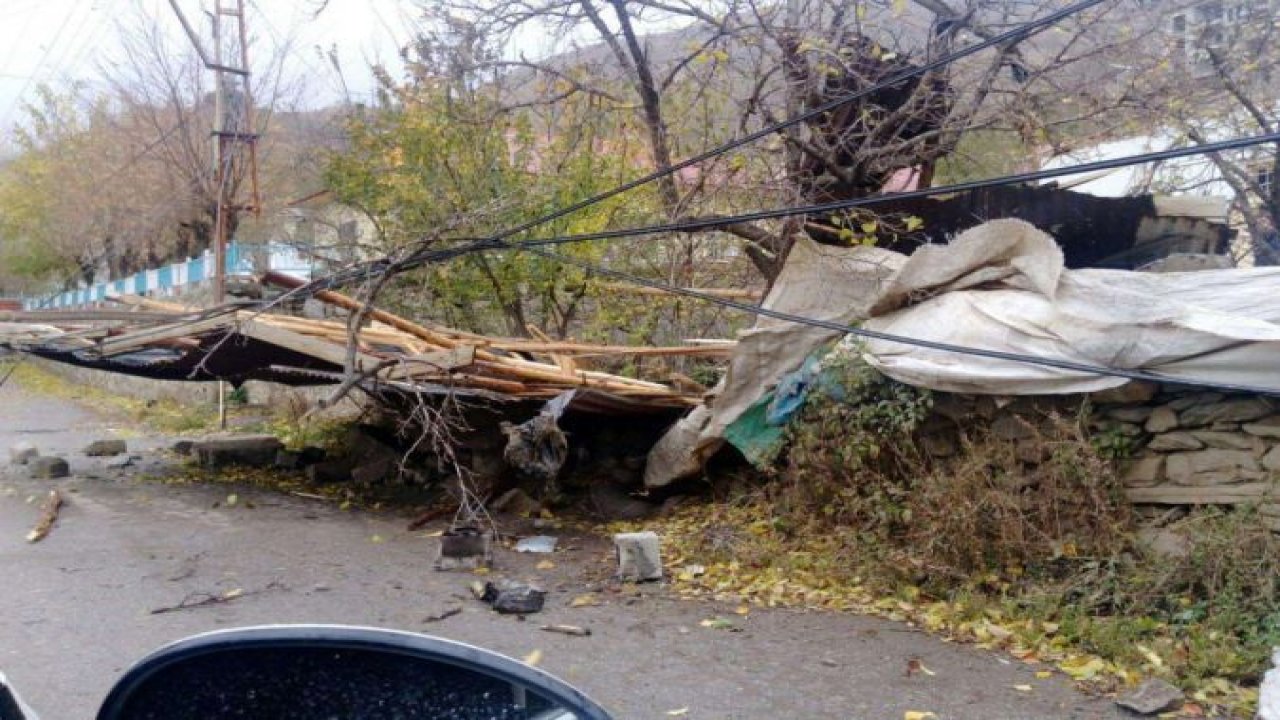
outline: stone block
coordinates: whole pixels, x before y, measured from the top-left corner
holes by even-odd
[[[1247,423],[1242,426],[1243,431],[1252,435],[1267,438],[1280,439],[1280,415],[1272,415],[1258,420],[1251,423]]]
[[[1198,450],[1204,448],[1204,443],[1188,432],[1172,432],[1155,435],[1146,448],[1154,451],[1167,452],[1193,450]]]
[[[1157,485],[1165,479],[1165,455],[1156,455],[1127,461],[1122,468],[1122,477],[1124,484],[1128,487],[1149,487]]]
[[[55,479],[69,476],[70,472],[69,466],[66,460],[60,457],[52,456],[38,456],[29,460],[27,464],[31,477],[38,479]]]
[[[1184,696],[1182,690],[1164,680],[1154,678],[1143,681],[1137,688],[1123,693],[1115,700],[1116,704],[1125,709],[1144,716],[1154,715],[1181,706]]]
[[[268,435],[250,435],[213,438],[194,443],[192,450],[201,466],[212,468],[237,465],[259,467],[268,467],[273,465],[279,451],[284,447],[278,438]]]
[[[1153,408],[1144,406],[1134,406],[1130,407],[1119,407],[1107,411],[1107,417],[1119,421],[1127,423],[1135,423],[1140,424],[1145,422],[1153,412]]]
[[[1182,411],[1179,417],[1180,424],[1185,427],[1199,427],[1221,422],[1248,422],[1268,416],[1272,413],[1272,407],[1268,402],[1260,398],[1245,398],[1192,406]]]
[[[1177,412],[1168,406],[1162,406],[1153,410],[1145,422],[1144,429],[1150,433],[1162,433],[1178,428],[1178,419]]]
[[[86,456],[97,457],[111,457],[124,454],[128,452],[127,444],[124,440],[116,439],[104,439],[95,441],[86,446],[83,452]]]
[[[625,580],[643,581],[660,580],[663,576],[663,567],[661,559],[660,540],[658,535],[650,530],[645,532],[615,534],[614,540],[618,565],[618,577]]]
[[[1192,431],[1192,436],[1204,443],[1206,447],[1214,449],[1224,449],[1247,450],[1259,456],[1265,452],[1266,445],[1260,438],[1242,433],[1207,431]]]
[[[34,445],[28,442],[22,441],[12,445],[9,450],[9,456],[11,464],[16,465],[26,465],[32,460],[39,456],[39,451]]]
[[[1196,405],[1206,405],[1216,403],[1221,401],[1226,398],[1222,393],[1210,392],[1199,392],[1181,396],[1174,399],[1167,403],[1166,406],[1175,411],[1180,412]]]
[[[1171,482],[1181,485],[1205,485],[1228,484],[1242,481],[1260,469],[1258,462],[1251,452],[1239,450],[1208,449],[1195,452],[1185,452],[1170,454],[1166,462],[1166,476]]]
[[[1261,460],[1262,467],[1269,471],[1273,472],[1280,473],[1280,446],[1275,446]]]

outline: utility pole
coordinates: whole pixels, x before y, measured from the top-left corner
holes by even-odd
[[[175,0],[168,0],[205,67],[214,72],[215,80],[212,156],[215,201],[213,249],[214,263],[212,305],[220,305],[226,301],[227,251],[231,228],[242,211],[260,213],[256,143],[258,135],[254,132],[251,75],[249,68],[245,5],[244,0],[213,0],[213,11],[208,14],[212,25],[213,54],[207,53],[199,37]],[[219,421],[222,428],[226,427],[226,399],[225,384],[219,380]],[[251,195],[245,204],[236,201],[241,182],[248,177]],[[231,17],[232,32],[224,33],[224,21]]]

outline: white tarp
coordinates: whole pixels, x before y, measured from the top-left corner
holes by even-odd
[[[1061,251],[1051,237],[1021,220],[997,220],[972,228],[945,245],[923,247],[910,257],[871,247],[831,248],[803,240],[796,245],[764,306],[795,314],[831,320],[906,337],[1113,368],[1151,371],[1174,378],[1258,386],[1280,391],[1280,268],[1236,269],[1159,274],[1109,270],[1065,270]],[[657,487],[697,472],[721,443],[724,429],[813,351],[839,333],[764,318],[744,335],[716,396],[672,429],[650,453],[645,482]],[[862,345],[867,361],[889,377],[912,385],[953,392],[1002,395],[1094,392],[1126,383],[1122,378],[929,349],[887,341],[869,340]]]

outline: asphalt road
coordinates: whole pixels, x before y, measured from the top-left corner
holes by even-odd
[[[437,540],[405,531],[401,516],[341,510],[330,503],[242,488],[230,507],[227,486],[168,486],[138,477],[171,462],[152,452],[170,439],[141,436],[73,402],[33,396],[10,384],[0,389],[0,454],[20,439],[36,443],[44,453],[60,452],[72,463],[73,479],[34,481],[0,457],[0,669],[46,720],[90,718],[112,683],[133,661],[160,645],[200,631],[254,624],[312,622],[370,625],[424,632],[479,645],[519,658],[540,649],[540,666],[581,688],[621,718],[902,719],[906,711],[932,711],[940,719],[1125,718],[1108,700],[1085,698],[1062,679],[1036,680],[1033,667],[974,648],[947,643],[903,625],[847,614],[756,610],[737,620],[742,632],[704,628],[698,622],[728,609],[669,596],[660,585],[645,586],[637,596],[601,591],[602,607],[570,608],[571,598],[600,586],[612,563],[605,539],[566,536],[550,571],[533,568],[542,557],[501,553],[495,575],[537,580],[551,591],[547,610],[525,622],[494,614],[467,594],[470,575],[433,571]],[[89,440],[121,434],[150,459],[140,471],[114,472],[78,452]],[[35,545],[23,539],[39,516],[39,499],[54,486],[69,500],[50,536]],[[245,592],[233,602],[156,614],[152,610],[235,589]],[[567,623],[591,628],[592,637],[570,637],[539,631],[542,623]],[[920,659],[935,675],[905,674],[910,659]],[[430,623],[425,618],[456,606],[462,613]]]

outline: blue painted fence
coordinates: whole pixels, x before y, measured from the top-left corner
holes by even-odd
[[[201,255],[183,262],[137,273],[130,276],[43,297],[22,299],[25,309],[53,309],[74,308],[103,301],[108,298],[126,294],[164,296],[179,295],[211,279],[214,263],[212,251],[207,251]],[[269,269],[309,279],[315,269],[313,263],[299,254],[294,248],[282,245],[267,245]],[[245,247],[234,243],[227,247],[227,275],[252,276],[255,272],[252,259],[254,250],[260,251],[262,246]]]

